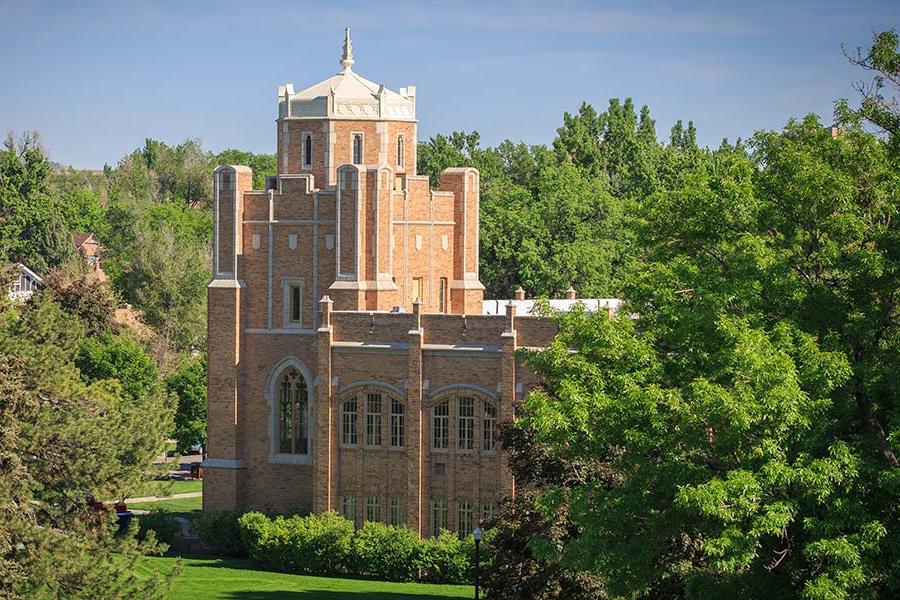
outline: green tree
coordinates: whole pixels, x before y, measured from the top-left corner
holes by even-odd
[[[268,176],[275,176],[277,172],[276,154],[255,154],[250,152],[233,149],[226,149],[217,155],[215,161],[217,165],[242,165],[250,167],[253,172],[253,188],[259,190],[265,189],[265,178]]]
[[[138,575],[138,564],[144,553],[159,550],[152,537],[139,545],[131,535],[117,536],[114,514],[91,511],[83,500],[88,492],[99,498],[110,498],[137,484],[161,451],[171,422],[171,408],[162,395],[146,395],[135,400],[123,397],[120,385],[109,380],[85,384],[72,360],[71,349],[85,333],[78,321],[45,297],[39,297],[21,310],[5,308],[0,323],[0,416],[0,596],[14,598],[157,598],[164,592],[164,579],[158,575]]]
[[[900,86],[900,37],[895,29],[874,33],[871,47],[865,48],[858,47],[852,52],[844,51],[851,63],[873,74],[872,81],[860,81],[855,86],[862,99],[861,105],[855,113],[885,132],[896,141],[900,135],[900,98],[896,95]],[[847,113],[847,103],[843,102],[839,104],[839,113]]]
[[[198,443],[205,446],[207,437],[206,400],[207,386],[205,357],[185,359],[174,372],[166,377],[165,382],[168,393],[176,395],[178,402],[174,421],[175,427],[173,436],[177,443],[177,451],[184,454],[190,446]]]
[[[142,311],[147,323],[157,331],[166,343],[180,349],[188,349],[199,346],[204,340],[206,289],[210,274],[211,215],[205,211],[170,202],[147,205],[134,200],[125,199],[111,202],[108,212],[114,235],[109,238],[106,269],[120,295]]]
[[[896,448],[900,423],[897,291],[900,287],[900,242],[896,222],[900,176],[887,146],[857,126],[834,138],[815,117],[808,117],[779,133],[763,132],[753,138],[753,155],[726,145],[680,175],[673,191],[658,191],[636,207],[634,225],[644,262],[626,277],[624,314],[640,315],[636,321],[575,313],[563,318],[559,338],[548,351],[528,356],[529,364],[545,381],[542,389],[528,396],[519,425],[554,459],[576,468],[577,480],[546,487],[535,504],[548,518],[561,510],[573,524],[571,539],[557,545],[532,541],[542,560],[603,576],[609,593],[632,596],[857,598],[894,596],[900,588]]]
[[[10,133],[0,154],[0,260],[24,263],[41,274],[49,268],[59,266],[72,256],[74,249],[71,238],[72,232],[64,217],[67,213],[52,194],[48,184],[50,165],[40,145],[40,138],[36,132],[27,132],[17,141]]]
[[[71,281],[60,271],[54,271],[44,278],[44,292],[66,312],[79,318],[84,326],[88,335],[100,335],[112,329],[115,306],[114,298],[108,288],[100,282],[83,276]]]
[[[124,336],[106,333],[98,337],[90,337],[80,341],[75,363],[87,383],[112,379],[118,382],[126,396],[133,400],[158,391],[158,372],[153,360],[138,343]]]

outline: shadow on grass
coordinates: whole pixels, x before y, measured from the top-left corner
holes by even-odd
[[[351,587],[355,589],[265,590],[244,590],[223,592],[221,597],[231,600],[388,600],[458,600],[471,597],[437,590],[425,592],[416,590],[398,592],[381,589],[371,589],[385,586],[386,582],[343,576],[338,577],[307,575],[305,577],[316,580],[323,587],[333,587],[325,582],[334,581],[334,587]],[[272,571],[262,570],[248,559],[242,558],[229,558],[194,555],[181,555],[189,561],[188,567],[234,569],[252,572],[264,578],[266,574],[279,575],[293,575],[283,571]]]
[[[458,600],[462,597],[455,595],[441,595],[398,592],[369,591],[361,589],[356,591],[336,591],[320,590],[298,591],[259,591],[231,592],[225,597],[231,600],[360,600],[364,599],[369,600]]]

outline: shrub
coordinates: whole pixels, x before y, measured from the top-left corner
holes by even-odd
[[[296,573],[320,575],[351,574],[393,581],[409,581],[419,579],[435,583],[465,584],[471,582],[475,546],[471,535],[461,541],[454,533],[444,531],[436,538],[420,540],[412,529],[368,521],[355,533],[353,523],[333,512],[304,516],[280,516],[272,518],[261,513],[251,512],[241,516],[237,521],[243,546],[253,562],[268,569],[275,569]],[[485,551],[483,561],[488,561]]]
[[[422,563],[422,555],[423,543],[413,531],[406,527],[391,526],[375,522],[366,522],[362,528],[354,533],[351,547],[352,571],[358,575],[369,576],[391,581],[411,581],[416,579]]]
[[[439,536],[422,541],[423,546],[423,580],[435,583],[443,583],[464,584],[471,581],[471,576],[474,551],[474,543],[470,535],[464,540],[460,540],[457,535],[442,529]]]
[[[353,533],[353,524],[332,511],[316,515],[283,517],[278,515],[274,520],[260,513],[247,513],[239,519],[243,539],[251,559],[258,564],[291,572],[323,575],[348,572],[350,544]]]
[[[239,521],[239,513],[228,511],[212,511],[203,513],[197,524],[197,528],[200,538],[212,554],[226,556],[247,556],[247,549],[242,537],[242,531]]]
[[[181,526],[171,516],[169,513],[153,511],[152,512],[135,516],[138,522],[138,530],[137,537],[140,541],[146,539],[149,531],[153,531],[157,540],[168,545],[172,545]]]

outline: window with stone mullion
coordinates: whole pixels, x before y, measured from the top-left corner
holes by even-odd
[[[401,448],[404,446],[405,408],[403,404],[397,400],[392,398],[390,401],[391,408],[390,417],[390,446],[393,448]]]
[[[307,390],[302,376],[296,370],[292,369],[284,374],[281,384],[279,404],[279,452],[283,454],[308,454],[308,435],[306,417],[308,406]]]
[[[488,452],[494,451],[496,447],[496,432],[497,410],[492,404],[484,401],[483,406],[484,413],[482,425],[483,451]]]
[[[366,446],[377,447],[382,445],[382,395],[379,393],[370,393],[366,395]]]
[[[466,451],[474,449],[474,423],[475,419],[474,404],[474,398],[468,397],[460,397],[458,400],[458,449]]]
[[[433,449],[447,449],[449,445],[449,402],[445,401],[433,407]]]
[[[343,402],[342,413],[342,444],[346,446],[355,446],[357,443],[357,398],[353,397]]]

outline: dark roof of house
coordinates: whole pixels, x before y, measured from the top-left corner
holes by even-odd
[[[76,249],[81,248],[83,244],[93,237],[93,233],[83,233],[77,235],[74,240]]]

